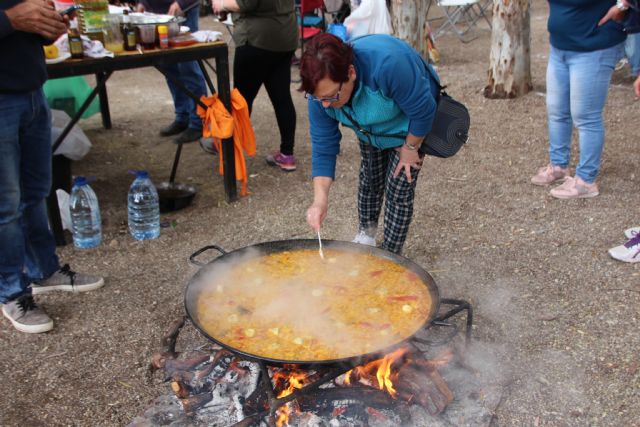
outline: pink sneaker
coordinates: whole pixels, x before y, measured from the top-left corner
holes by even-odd
[[[531,183],[535,185],[543,186],[547,186],[556,182],[560,181],[564,181],[568,175],[568,169],[548,164],[548,165],[539,169],[537,174],[531,178]]]
[[[563,184],[555,188],[550,191],[551,196],[561,199],[590,198],[595,197],[599,195],[597,184],[595,182],[590,184],[585,182],[579,177],[567,177]]]
[[[279,166],[283,170],[289,172],[296,170],[296,161],[294,155],[285,155],[280,152],[276,152],[271,154],[266,157],[266,161],[269,165],[274,166]]]

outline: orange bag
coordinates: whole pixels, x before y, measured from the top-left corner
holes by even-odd
[[[248,195],[247,189],[248,177],[244,153],[251,157],[255,155],[256,151],[255,135],[250,120],[248,106],[244,98],[237,89],[233,89],[231,95],[232,111],[230,115],[217,94],[207,97],[202,96],[201,101],[209,107],[205,111],[199,104],[196,111],[203,120],[203,137],[213,137],[213,142],[219,154],[219,174],[224,174],[224,161],[222,151],[221,140],[233,136],[236,179],[241,182],[241,196]]]

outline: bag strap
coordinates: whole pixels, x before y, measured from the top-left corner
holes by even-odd
[[[394,138],[402,139],[402,140],[406,139],[406,135],[402,134],[379,134],[371,132],[363,128],[344,108],[342,111],[347,118],[351,121],[353,126],[356,127],[359,132],[367,136]]]
[[[404,140],[407,136],[403,134],[379,134],[371,132],[365,129],[344,109],[341,110],[352,123],[352,125],[358,129],[358,131],[367,136],[394,138],[396,138]],[[445,90],[446,86],[441,85],[438,77],[432,69],[432,67],[422,58],[425,68],[438,87],[438,94],[435,98],[436,104],[438,103],[442,95],[448,96]],[[348,43],[352,45],[354,41],[371,36],[373,34],[367,34],[351,39]]]

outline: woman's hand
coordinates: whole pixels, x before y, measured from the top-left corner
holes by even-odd
[[[423,159],[421,158],[418,149],[411,149],[404,144],[402,146],[396,149],[399,153],[399,159],[398,164],[393,174],[394,178],[398,176],[402,171],[404,173],[408,182],[411,183],[412,181],[411,172],[411,168],[417,169],[421,169],[423,163]]]
[[[633,87],[634,87],[634,91],[636,95],[636,97],[640,98],[640,75],[639,75],[634,82]]]
[[[217,15],[221,12],[225,11],[224,9],[224,5],[223,0],[213,0],[211,4],[212,4],[212,9],[214,14]]]
[[[325,203],[321,203],[315,202],[308,208],[306,218],[307,222],[310,226],[315,232],[319,232],[322,224],[326,217],[328,209],[328,205]]]
[[[308,208],[306,218],[307,222],[315,232],[319,232],[322,224],[328,212],[328,197],[330,188],[333,181],[332,178],[320,176],[316,176],[313,180],[314,194],[314,200],[312,205]]]
[[[167,13],[168,15],[177,16],[182,16],[183,12],[178,2],[174,1],[170,6]]]
[[[621,22],[626,12],[627,11],[623,11],[616,6],[618,5],[613,5],[605,15],[598,23],[598,27],[603,25],[610,20],[613,20],[617,22]],[[628,8],[628,4],[623,0],[623,2]]]
[[[143,4],[140,2],[138,2],[136,6],[136,11],[139,13],[143,13],[145,12],[145,8]]]

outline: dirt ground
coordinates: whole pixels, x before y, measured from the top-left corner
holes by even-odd
[[[640,426],[639,320],[640,264],[625,264],[610,259],[606,249],[623,242],[623,229],[640,224],[637,121],[640,108],[633,95],[628,68],[615,72],[605,113],[607,139],[599,182],[601,196],[588,200],[562,201],[551,198],[546,189],[529,185],[529,177],[547,161],[547,135],[544,92],[548,44],[546,29],[547,2],[535,0],[532,12],[532,70],[534,90],[519,100],[487,100],[481,93],[487,79],[490,32],[481,24],[476,41],[465,45],[449,34],[436,41],[442,56],[438,69],[451,94],[466,103],[472,114],[471,141],[452,160],[428,159],[419,179],[414,219],[404,254],[433,274],[443,297],[468,299],[475,307],[474,348],[480,365],[504,384],[504,395],[494,417],[494,425],[565,426]],[[0,321],[0,396],[0,426],[70,425],[100,426],[125,425],[170,388],[147,370],[150,355],[159,348],[159,340],[170,323],[183,314],[183,290],[196,269],[187,262],[190,253],[212,242],[230,250],[269,240],[314,237],[303,218],[311,199],[309,132],[304,98],[292,86],[298,117],[296,154],[299,168],[289,175],[265,165],[264,156],[279,145],[273,110],[264,91],[257,98],[253,115],[259,154],[248,162],[251,195],[231,204],[225,202],[222,178],[216,174],[217,158],[204,153],[196,144],[185,146],[176,181],[197,185],[198,195],[190,208],[161,217],[170,224],[156,241],[136,242],[126,232],[126,193],[132,178],[126,170],[145,168],[157,183],[168,179],[175,147],[170,139],[157,137],[158,130],[172,120],[172,103],[163,78],[153,68],[115,73],[108,85],[114,129],[104,130],[97,116],[80,123],[94,145],[89,155],[73,165],[74,174],[93,175],[104,221],[104,243],[96,250],[81,251],[69,245],[59,249],[61,260],[75,269],[105,276],[105,288],[86,294],[54,293],[36,299],[56,321],[52,332],[35,336],[16,332],[5,318]],[[350,240],[357,229],[355,201],[359,156],[353,135],[346,131],[323,238]],[[186,352],[207,343],[188,325],[183,332],[178,347]],[[206,16],[201,26],[224,30]]]

